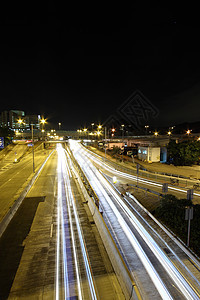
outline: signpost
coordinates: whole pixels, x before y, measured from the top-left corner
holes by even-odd
[[[188,232],[187,241],[187,245],[189,248],[190,233],[190,222],[193,218],[193,207],[186,207],[185,216],[185,220],[188,220]]]
[[[137,189],[138,187],[138,181],[139,171],[140,165],[137,163],[136,167],[137,171]]]
[[[163,183],[162,187],[162,191],[165,195],[168,191],[168,183]]]

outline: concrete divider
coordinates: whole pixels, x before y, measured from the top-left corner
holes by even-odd
[[[75,175],[81,190],[85,198],[88,203],[89,208],[91,212],[95,223],[107,252],[111,262],[114,270],[117,276],[122,289],[126,299],[138,299],[138,300],[142,299],[138,289],[133,279],[131,274],[126,265],[108,229],[106,224],[93,199],[89,195],[82,181],[78,171],[75,169],[76,174]]]
[[[17,198],[12,206],[4,217],[0,224],[0,237],[1,237],[10,222],[17,211],[19,207],[29,191],[35,181],[46,163],[52,154],[55,150],[53,150],[48,156],[44,162],[38,170],[33,176],[27,185],[18,198]]]

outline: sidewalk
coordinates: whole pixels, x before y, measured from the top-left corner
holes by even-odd
[[[140,164],[141,165],[146,169],[149,171],[154,172],[164,173],[169,174],[182,176],[187,177],[193,179],[200,179],[200,166],[195,165],[193,166],[179,166],[169,165],[161,163],[152,163],[144,162],[136,158],[134,158],[135,162]]]

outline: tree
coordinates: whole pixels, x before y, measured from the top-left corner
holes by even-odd
[[[186,141],[177,144],[174,140],[171,140],[168,145],[167,150],[168,148],[168,160],[169,162],[174,164],[175,165],[190,165],[199,163],[200,151],[200,142],[198,141]]]
[[[200,205],[193,205],[191,200],[183,199],[179,199],[172,195],[168,194],[161,198],[160,205],[154,212],[154,215],[169,228],[186,243],[187,239],[187,235],[188,225],[187,221],[185,219],[185,210],[187,206],[193,206],[194,212],[194,216],[191,222],[190,246],[194,250],[197,255],[200,255],[200,230],[199,232],[200,224]]]

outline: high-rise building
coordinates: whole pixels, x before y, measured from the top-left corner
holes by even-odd
[[[23,122],[21,123],[19,123],[19,119],[20,120],[24,121],[23,120],[25,116],[25,112],[24,111],[14,110],[10,110],[9,112],[9,116],[8,127],[14,129],[20,129],[24,128],[24,126]]]
[[[26,115],[24,119],[25,123],[25,127],[26,129],[30,129],[31,125],[33,125],[34,129],[40,129],[40,119],[41,119],[40,115]]]
[[[20,130],[31,129],[31,125],[33,125],[34,129],[40,129],[41,124],[40,123],[40,119],[41,119],[40,115],[25,115],[25,112],[23,111],[15,110],[11,110],[9,111],[5,111],[1,112],[0,119],[0,126],[5,127],[7,127],[14,130]]]

